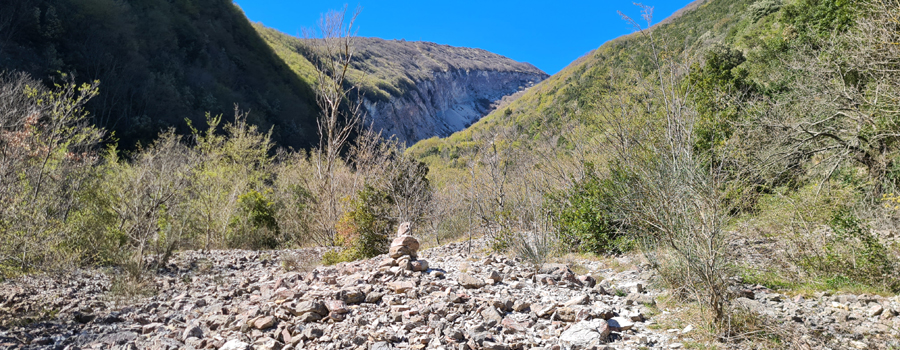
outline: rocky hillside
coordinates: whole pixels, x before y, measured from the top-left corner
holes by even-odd
[[[435,136],[444,137],[468,127],[489,113],[503,97],[526,89],[547,78],[547,74],[530,64],[517,62],[505,57],[479,49],[456,47],[432,43],[372,38],[356,38],[355,43],[356,58],[350,74],[353,83],[361,87],[368,122],[387,136],[394,135],[400,140],[411,144],[419,140]],[[298,75],[305,78],[309,84],[315,85],[306,42],[258,24],[256,28],[275,51]]]
[[[526,144],[552,136],[559,136],[559,132],[572,125],[582,125],[595,123],[595,115],[600,113],[599,101],[608,96],[624,95],[633,89],[633,85],[622,86],[619,80],[633,72],[645,74],[651,70],[650,47],[645,36],[631,34],[612,40],[573,62],[563,70],[543,81],[501,110],[494,111],[464,131],[443,139],[428,140],[413,146],[412,151],[431,165],[447,164],[455,159],[432,155],[445,154],[462,157],[481,148],[488,138],[479,139],[479,135],[504,134],[503,130],[514,130],[502,136],[509,142],[521,141]],[[754,0],[716,0],[712,1],[695,1],[652,28],[659,38],[664,38],[673,49],[672,55],[678,55],[687,50],[687,57],[698,57],[709,47],[734,35],[733,28],[746,24],[748,15],[746,9]],[[623,21],[621,26],[628,27],[628,23]],[[443,149],[457,149],[448,153]],[[467,164],[463,160],[457,164]]]
[[[251,22],[231,0],[162,1],[158,0],[135,1],[95,0],[87,1],[31,0],[0,2],[0,70],[24,71],[49,84],[63,73],[71,73],[78,82],[100,80],[100,95],[88,105],[96,124],[114,132],[122,148],[132,148],[136,142],[149,142],[161,131],[172,126],[186,133],[185,117],[201,125],[206,112],[231,116],[235,103],[249,113],[250,122],[266,130],[272,128],[274,141],[283,147],[306,148],[317,142],[315,120],[318,113],[314,98],[314,68],[304,56],[308,53],[301,40]],[[491,103],[540,81],[548,76],[533,66],[481,50],[452,47],[422,42],[404,42],[359,38],[352,79],[363,87],[368,113],[375,126],[410,143],[431,136],[446,136],[473,123],[489,112]]]
[[[224,251],[180,253],[163,273],[152,277],[145,285],[151,296],[122,300],[122,284],[100,272],[84,271],[65,277],[35,276],[4,282],[0,294],[0,349],[270,349],[576,349],[678,349],[698,335],[690,320],[673,320],[665,315],[675,311],[658,304],[660,291],[646,286],[654,284],[655,273],[623,256],[612,266],[598,261],[576,260],[566,264],[546,264],[536,269],[515,258],[485,253],[484,240],[457,243],[418,252],[406,240],[389,256],[303,271],[293,270],[297,262],[317,259],[320,251]],[[794,332],[809,345],[835,349],[897,347],[899,301],[876,296],[821,293],[814,298],[788,297],[760,286],[735,284],[733,290],[743,296],[737,302],[767,319],[771,326]]]

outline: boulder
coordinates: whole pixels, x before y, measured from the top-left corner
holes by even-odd
[[[470,275],[466,273],[460,273],[457,279],[458,283],[465,288],[470,289],[476,289],[484,287],[486,283],[479,278]]]
[[[394,282],[389,282],[388,287],[396,293],[405,293],[411,289],[415,288],[415,284],[410,281],[396,281]]]
[[[327,315],[328,311],[324,304],[321,303],[321,302],[309,300],[311,301],[304,301],[296,305],[290,312],[296,316],[300,316],[304,315],[308,313],[315,313],[321,315]]]
[[[599,347],[606,342],[610,332],[610,328],[605,320],[596,320],[582,321],[573,325],[561,334],[559,339],[562,346],[568,349],[586,349],[594,347]]]

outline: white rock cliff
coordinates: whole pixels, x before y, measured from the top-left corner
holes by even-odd
[[[363,101],[367,112],[367,123],[371,123],[376,130],[382,130],[384,136],[393,135],[409,145],[417,141],[434,136],[444,137],[461,130],[476,122],[492,110],[492,104],[504,97],[530,87],[546,78],[546,74],[531,72],[468,70],[455,70],[443,72],[433,72],[433,79],[416,81],[415,87],[401,96],[392,96],[388,102],[367,100]]]

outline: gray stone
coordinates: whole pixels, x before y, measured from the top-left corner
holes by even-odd
[[[572,349],[585,349],[593,347],[599,347],[606,342],[610,332],[610,328],[606,321],[602,320],[591,320],[579,322],[573,325],[561,334],[559,340],[564,347]]]
[[[501,277],[500,273],[495,270],[492,270],[489,276],[489,279],[493,280],[495,284],[496,283],[502,281],[502,277]]]
[[[309,313],[315,313],[321,315],[327,315],[328,311],[324,304],[320,302],[316,301],[305,301],[296,305],[291,311],[295,316],[300,316]]]
[[[325,302],[326,306],[330,313],[342,314],[350,312],[346,305],[343,301],[339,300],[329,300]]]
[[[283,345],[276,340],[269,337],[262,337],[264,338],[257,339],[254,343],[254,350],[281,350]]]
[[[393,282],[389,282],[387,286],[396,293],[400,294],[405,293],[411,289],[415,288],[415,284],[410,281],[397,281]]]
[[[236,339],[232,339],[227,342],[222,346],[218,349],[221,350],[248,350],[250,346],[248,343],[241,342],[241,341]]]
[[[362,303],[366,300],[366,295],[362,291],[355,289],[347,289],[339,291],[337,299],[341,300],[350,305]]]
[[[485,282],[479,278],[470,275],[466,273],[460,273],[457,279],[458,283],[465,288],[470,289],[476,289],[481,288],[485,286]]]
[[[556,305],[551,304],[547,304],[541,305],[532,304],[531,309],[537,317],[545,318],[551,316],[556,310]]]
[[[527,302],[519,299],[517,299],[513,304],[512,309],[516,312],[521,312],[529,308],[531,304]]]
[[[195,325],[194,326],[190,326],[186,328],[182,335],[182,340],[186,340],[187,338],[194,337],[200,339],[198,338],[203,338],[203,333],[201,328]]]
[[[635,325],[630,319],[623,317],[614,317],[609,319],[608,326],[614,331],[622,331],[631,329]]]
[[[568,306],[581,305],[587,304],[590,300],[589,296],[585,294],[583,294],[572,298],[566,302],[565,301],[564,306]]]
[[[416,260],[411,262],[410,261],[411,270],[414,271],[427,271],[429,267],[428,261],[424,260]]]
[[[376,342],[371,344],[369,348],[369,350],[393,350],[393,347],[391,343],[382,341],[380,342]]]
[[[481,314],[489,328],[497,324],[501,323],[504,317],[493,307],[489,306],[482,311]]]
[[[319,338],[323,336],[323,331],[320,329],[310,327],[305,329],[304,329],[301,333],[299,338],[303,340],[311,340]]]
[[[383,293],[377,292],[371,292],[367,294],[366,293],[365,302],[368,303],[375,303],[380,302],[383,296]]]
[[[275,318],[271,316],[263,316],[265,317],[260,317],[252,321],[251,326],[256,329],[262,330],[270,328],[275,325]]]
[[[867,310],[867,313],[868,317],[873,317],[881,315],[884,310],[883,306],[879,304],[875,303]]]

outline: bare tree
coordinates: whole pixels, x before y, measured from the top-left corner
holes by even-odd
[[[132,260],[122,262],[137,267],[138,272],[146,268],[156,268],[162,266],[188,233],[191,211],[187,209],[189,187],[193,170],[197,162],[197,157],[182,141],[181,137],[176,135],[171,130],[163,134],[148,148],[141,151],[133,163],[120,162],[112,152],[108,158],[110,170],[105,192],[111,197],[111,211],[115,216],[116,221],[114,230],[128,238],[126,245],[127,252],[133,252]],[[149,264],[144,258],[151,254],[155,255],[153,263]]]
[[[659,40],[652,29],[646,29],[628,16],[621,16],[633,25],[649,46],[653,68],[648,75],[633,76],[626,82],[638,85],[638,96],[629,97],[624,89],[613,96],[606,96],[601,108],[601,117],[609,126],[607,137],[611,153],[615,156],[618,169],[626,173],[621,202],[630,229],[634,230],[646,256],[660,271],[667,283],[698,301],[701,306],[709,309],[715,322],[724,322],[726,314],[727,296],[728,257],[725,228],[730,212],[723,205],[721,177],[718,170],[707,165],[694,153],[693,130],[696,113],[689,105],[690,89],[681,88],[680,83],[687,71],[690,63],[688,58],[675,56],[665,40]],[[652,7],[641,6],[643,18],[649,28],[652,18]],[[636,125],[636,120],[641,120],[648,124]]]
[[[812,45],[805,42],[794,48],[795,53],[786,62],[791,72],[796,72],[795,82],[791,91],[770,104],[761,119],[764,128],[775,134],[779,147],[771,159],[804,158],[818,155],[824,160],[818,163],[826,166],[822,182],[826,182],[841,165],[851,162],[865,167],[873,186],[872,199],[882,199],[887,172],[894,166],[890,153],[897,150],[897,142],[900,138],[900,124],[895,117],[900,110],[900,77],[896,60],[900,55],[900,35],[896,29],[897,18],[900,14],[900,3],[896,0],[871,0],[860,3],[863,15],[858,18],[856,26],[845,32],[838,32]]]
[[[349,139],[362,119],[362,100],[359,95],[359,88],[347,79],[354,53],[353,39],[356,33],[355,22],[361,10],[359,7],[348,17],[347,6],[340,11],[330,11],[320,18],[318,31],[306,30],[305,36],[313,54],[312,60],[317,70],[316,99],[321,112],[318,121],[319,145],[314,151],[313,158],[319,190],[317,196],[322,212],[316,219],[317,225],[325,239],[319,243],[334,245],[336,232],[335,226],[342,213],[338,185],[335,180],[336,166],[344,161],[341,157]]]

